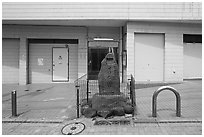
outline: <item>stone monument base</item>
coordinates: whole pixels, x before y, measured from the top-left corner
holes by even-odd
[[[127,102],[128,98],[127,97],[126,98],[124,94],[120,93],[120,95],[101,95],[98,93],[97,93],[93,95],[92,100],[92,108],[97,110],[103,108],[108,108],[106,107],[110,108],[115,107],[122,106]]]
[[[129,99],[122,93],[119,94],[121,95],[101,95],[98,93],[97,93],[92,97],[91,102],[91,104],[89,104],[89,107],[84,106],[83,108],[84,114],[85,116],[92,117],[92,116],[88,116],[91,113],[89,112],[94,113],[96,111],[97,114],[93,116],[99,116],[106,118],[112,116],[124,116],[126,114],[131,114],[133,112],[133,108],[131,104]],[[88,111],[86,110],[87,108],[88,110]]]

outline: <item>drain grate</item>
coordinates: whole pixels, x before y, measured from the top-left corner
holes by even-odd
[[[94,123],[94,125],[130,125],[130,120],[96,120]]]

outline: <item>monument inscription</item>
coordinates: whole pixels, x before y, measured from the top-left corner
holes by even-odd
[[[103,59],[101,63],[101,67],[100,71],[98,75],[99,89],[99,94],[102,95],[119,95],[120,93],[120,86],[119,69],[113,53],[108,53],[104,59]]]

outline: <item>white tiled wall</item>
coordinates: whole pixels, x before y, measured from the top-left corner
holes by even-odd
[[[78,56],[78,67],[73,69],[80,75],[83,75],[87,73],[87,60],[86,62],[87,56],[87,49],[86,32],[86,28],[82,27],[74,27],[48,26],[34,26],[14,25],[3,25],[2,30],[2,37],[5,38],[20,38],[19,62],[19,83],[22,84],[26,84],[28,79],[28,63],[27,65],[28,55],[27,53],[28,49],[28,45],[26,39],[32,38],[45,39],[58,39],[56,38],[63,39],[77,39],[79,40],[78,47],[77,49],[74,49],[75,52],[78,48],[78,52],[80,52],[80,54],[74,54],[74,56],[75,60],[77,55]],[[79,75],[75,76],[77,78],[78,76]],[[76,66],[76,62],[74,62]]]
[[[127,25],[127,49],[128,59],[127,74],[134,74],[135,69],[134,68],[134,33],[164,33],[165,35],[165,39],[164,60],[164,81],[169,81],[167,82],[176,81],[182,81],[183,79],[183,34],[186,33],[196,34],[200,34],[202,33],[201,24],[195,24],[175,23],[166,23],[146,22],[129,22]]]
[[[201,3],[197,2],[147,2],[133,2],[127,3],[129,2],[107,3],[55,3],[44,3],[40,2],[34,3],[14,3],[16,2],[10,3],[4,2],[2,8],[3,8],[2,13],[2,18],[5,19],[37,19],[35,18],[42,19],[48,19],[52,18],[57,19],[61,18],[62,19],[126,19],[124,20],[131,19],[168,19],[166,20],[173,19],[202,19],[202,11]]]
[[[112,38],[115,40],[119,41],[120,30],[116,27],[89,27],[89,29],[88,29],[84,27],[70,27],[48,26],[34,26],[14,25],[3,25],[3,35],[2,33],[3,38],[20,38],[19,62],[19,83],[21,84],[25,84],[27,83],[29,78],[28,73],[29,68],[26,67],[30,66],[26,63],[28,63],[28,53],[27,55],[28,49],[27,39],[31,38],[46,39],[58,39],[56,38],[63,39],[78,39],[79,41],[78,45],[74,47],[72,45],[70,48],[70,71],[71,81],[69,82],[73,82],[75,78],[76,79],[86,74],[87,74],[87,36],[89,40],[93,39],[95,37],[105,37]],[[49,75],[43,82],[47,81],[49,83],[51,79]],[[39,47],[37,52],[41,51]],[[47,54],[47,52],[43,51],[43,53]],[[50,57],[51,51],[50,52],[48,56]],[[30,50],[35,50],[33,49],[29,49]],[[89,33],[86,32],[89,31]]]
[[[185,43],[184,46],[184,72],[183,76],[185,79],[192,78],[202,78],[202,43]]]

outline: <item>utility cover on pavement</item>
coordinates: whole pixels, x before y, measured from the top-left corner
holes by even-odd
[[[83,123],[79,122],[74,122],[76,123],[71,123],[64,126],[61,131],[63,133],[61,134],[68,135],[75,135],[80,133],[85,129],[85,125]]]

